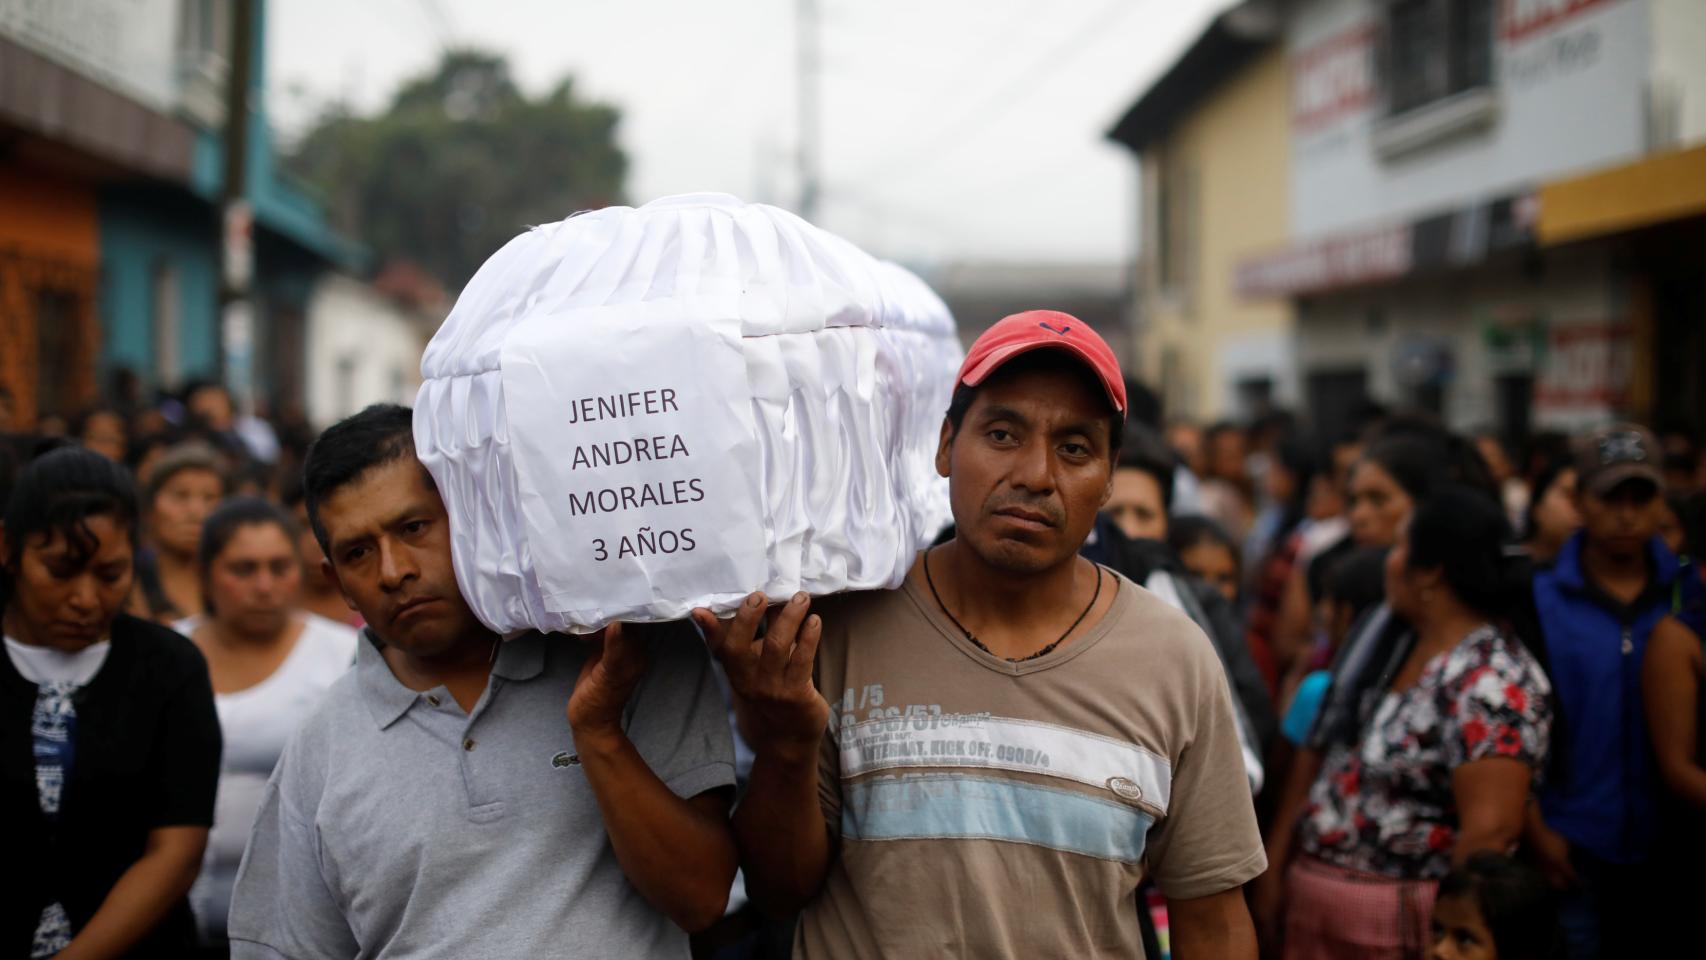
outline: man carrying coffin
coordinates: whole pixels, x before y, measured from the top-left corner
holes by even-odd
[[[473,617],[454,577],[447,510],[431,478],[415,456],[410,410],[377,405],[331,428],[313,445],[305,466],[306,505],[331,578],[368,625],[355,662],[288,745],[268,786],[234,892],[229,926],[233,957],[265,958],[617,956],[686,958],[686,930],[707,927],[722,916],[737,861],[727,817],[735,771],[724,703],[707,654],[689,628],[611,627],[592,639],[526,634],[503,642]]]
[[[1188,618],[1129,581],[1077,555],[1108,493],[1121,439],[1126,392],[1116,358],[1101,337],[1071,315],[1036,310],[1003,319],[979,338],[964,361],[940,437],[936,468],[948,478],[957,537],[919,556],[901,588],[811,601],[799,594],[774,613],[756,640],[767,599],[755,593],[729,622],[694,611],[730,676],[757,752],[749,789],[734,818],[750,893],[771,912],[803,909],[795,938],[796,958],[1141,956],[1135,891],[1149,874],[1168,898],[1173,955],[1185,960],[1256,957],[1254,933],[1239,887],[1265,869],[1226,678],[1210,642]]]

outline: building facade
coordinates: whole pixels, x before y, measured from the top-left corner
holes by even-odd
[[[1235,290],[1247,303],[1288,302],[1297,314],[1295,353],[1305,405],[1330,430],[1363,398],[1434,411],[1457,428],[1494,427],[1516,440],[1537,429],[1576,429],[1620,416],[1680,416],[1699,430],[1701,409],[1675,403],[1681,360],[1660,361],[1666,353],[1701,361],[1699,275],[1699,216],[1689,184],[1706,173],[1690,146],[1706,136],[1706,4],[1678,0],[1299,0],[1279,7],[1289,68],[1289,232],[1284,242],[1244,260],[1236,271]],[[1645,180],[1638,171],[1663,172],[1679,189],[1630,192]]]
[[[1215,18],[1195,41],[1119,120],[1108,136],[1131,150],[1137,158],[1140,178],[1141,253],[1136,259],[1132,301],[1138,353],[1135,371],[1162,396],[1168,414],[1208,419],[1226,416],[1250,417],[1297,400],[1291,304],[1282,299],[1251,300],[1238,297],[1233,280],[1240,261],[1285,240],[1290,222],[1288,186],[1288,63],[1280,40],[1278,10],[1245,3]]]
[[[421,358],[425,346],[448,313],[451,303],[445,291],[421,270],[405,263],[392,263],[369,283],[344,274],[331,274],[317,283],[308,305],[308,354],[306,392],[308,421],[316,427],[325,427],[374,403],[413,404],[421,382]]]
[[[1130,364],[1135,352],[1124,308],[1127,286],[1124,268],[1113,262],[1063,263],[984,261],[953,261],[918,270],[947,306],[957,325],[962,344],[970,344],[993,323],[1010,314],[1033,309],[1055,309],[1071,314],[1096,329],[1125,364]]]
[[[200,0],[88,0],[76,3],[7,4],[0,8],[0,131],[9,143],[0,160],[0,362],[0,386],[9,396],[16,428],[28,427],[41,412],[69,415],[100,400],[125,405],[141,402],[150,389],[174,389],[191,379],[221,379],[265,408],[301,407],[305,386],[307,301],[317,276],[332,267],[359,268],[362,253],[329,230],[317,207],[279,173],[265,110],[265,3],[253,0],[245,194],[253,215],[253,322],[239,327],[221,322],[225,107],[235,4]]]
[[[149,2],[129,4],[13,4],[0,7],[0,138],[7,146],[0,154],[0,407],[6,414],[0,430],[28,428],[42,412],[65,414],[93,402],[100,392],[102,252],[101,196],[113,184],[132,181],[165,182],[188,179],[192,163],[194,132],[153,100],[164,84],[161,65],[150,61]]]

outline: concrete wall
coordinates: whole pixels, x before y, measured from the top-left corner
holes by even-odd
[[[24,45],[157,110],[170,110],[177,97],[177,32],[179,25],[179,0],[63,0],[0,3],[0,33]]]
[[[1495,4],[1492,104],[1482,126],[1432,141],[1400,155],[1381,156],[1376,134],[1387,122],[1373,64],[1382,4],[1374,0],[1308,0],[1296,6],[1286,34],[1297,77],[1292,103],[1293,238],[1308,239],[1346,228],[1408,219],[1532,187],[1541,181],[1634,159],[1646,150],[1647,87],[1653,61],[1652,0],[1602,0],[1539,4],[1517,0]],[[1697,46],[1677,46],[1673,60],[1687,60],[1694,72],[1703,58]],[[1558,19],[1541,20],[1522,11],[1564,10]],[[1698,0],[1679,0],[1675,8],[1702,8]]]
[[[1674,144],[1681,146],[1706,141],[1706,4],[1696,0],[1651,0],[1654,44],[1652,82],[1658,112],[1672,112]]]
[[[1212,94],[1161,143],[1145,154],[1145,246],[1140,261],[1146,274],[1142,285],[1142,376],[1163,393],[1169,413],[1206,418],[1243,413],[1233,406],[1235,380],[1256,377],[1271,378],[1278,402],[1292,404],[1297,396],[1290,346],[1292,308],[1283,301],[1249,302],[1235,296],[1233,282],[1236,264],[1249,256],[1284,244],[1288,229],[1289,81],[1285,53],[1279,47],[1246,67]],[[1188,224],[1181,234],[1186,249],[1181,284],[1169,290],[1160,281],[1155,244],[1160,235],[1155,216],[1161,169],[1184,172],[1188,186],[1181,197]]]

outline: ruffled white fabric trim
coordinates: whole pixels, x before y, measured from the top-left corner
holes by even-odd
[[[474,276],[425,353],[415,416],[416,451],[436,480],[451,516],[457,578],[478,619],[506,636],[530,629],[586,633],[612,621],[677,620],[697,605],[730,612],[752,588],[777,596],[897,586],[912,558],[950,520],[946,484],[933,470],[937,437],[963,351],[944,303],[919,278],[781,210],[720,195],[691,195],[587,213],[531,229],[504,246]],[[701,503],[634,510],[632,520],[658,530],[687,516],[697,523],[697,551],[618,558],[616,540],[605,543],[606,561],[593,561],[590,543],[612,520],[566,511],[566,494],[595,474],[570,466],[578,440],[562,401],[595,391],[612,369],[641,370],[649,357],[662,369],[705,371],[681,388],[698,396],[669,427],[691,440],[693,469],[715,493]],[[685,467],[669,461],[630,475],[669,480]],[[633,435],[660,430],[634,417]]]

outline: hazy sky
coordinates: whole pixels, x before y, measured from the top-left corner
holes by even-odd
[[[817,0],[821,30],[822,202],[818,222],[882,255],[917,263],[967,259],[1112,261],[1130,256],[1135,167],[1126,151],[1102,139],[1105,131],[1226,0]],[[444,46],[474,46],[506,54],[523,89],[538,93],[570,74],[582,94],[622,108],[621,140],[632,161],[628,192],[633,203],[672,193],[718,190],[792,207],[796,194],[795,0],[366,0],[275,0],[268,4],[269,109],[286,135],[298,131],[326,103],[344,98],[363,112],[381,108],[402,79],[431,68]]]

